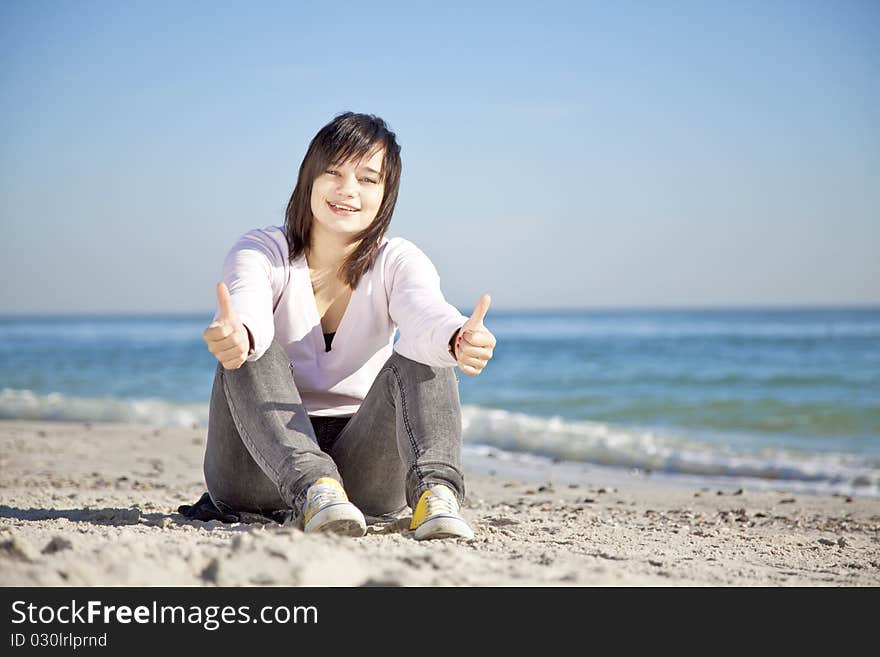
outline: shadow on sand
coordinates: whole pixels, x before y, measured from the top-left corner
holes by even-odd
[[[225,529],[231,531],[247,531],[248,525],[230,525],[214,520],[206,522],[187,518],[179,513],[145,513],[137,508],[90,508],[68,509],[21,509],[0,504],[0,518],[8,518],[26,521],[38,521],[60,519],[65,519],[71,522],[81,522],[99,525],[119,526],[143,524],[149,526],[168,526],[172,525],[200,527],[209,527],[213,529]]]

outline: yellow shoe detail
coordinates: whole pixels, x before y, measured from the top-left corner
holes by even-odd
[[[419,540],[434,538],[456,537],[469,539],[473,537],[473,532],[459,513],[459,505],[455,495],[446,485],[438,484],[423,492],[413,513],[410,529],[415,531],[415,538]]]
[[[352,536],[363,536],[366,530],[364,515],[350,502],[340,482],[332,478],[324,477],[319,479],[308,489],[303,516],[303,527],[306,532],[327,531]]]

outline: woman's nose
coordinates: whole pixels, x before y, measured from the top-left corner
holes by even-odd
[[[354,196],[357,190],[357,182],[354,176],[342,176],[339,185],[339,193],[348,196]]]

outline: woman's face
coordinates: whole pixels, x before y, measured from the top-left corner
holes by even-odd
[[[311,207],[315,223],[313,227],[342,236],[356,233],[370,225],[377,215],[384,193],[384,183],[380,180],[385,149],[381,149],[357,161],[350,161],[335,165],[331,165],[315,179],[312,186]]]

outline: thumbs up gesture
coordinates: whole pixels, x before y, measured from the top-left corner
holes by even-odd
[[[480,298],[472,315],[460,329],[455,343],[453,347],[453,352],[461,371],[471,376],[478,376],[492,357],[496,340],[493,334],[484,326],[483,321],[491,302],[491,297],[487,294],[483,294]]]
[[[226,369],[237,369],[245,362],[250,349],[250,337],[247,329],[238,318],[232,305],[229,291],[225,284],[221,282],[217,286],[216,290],[220,313],[216,320],[205,329],[203,336],[209,350]]]

